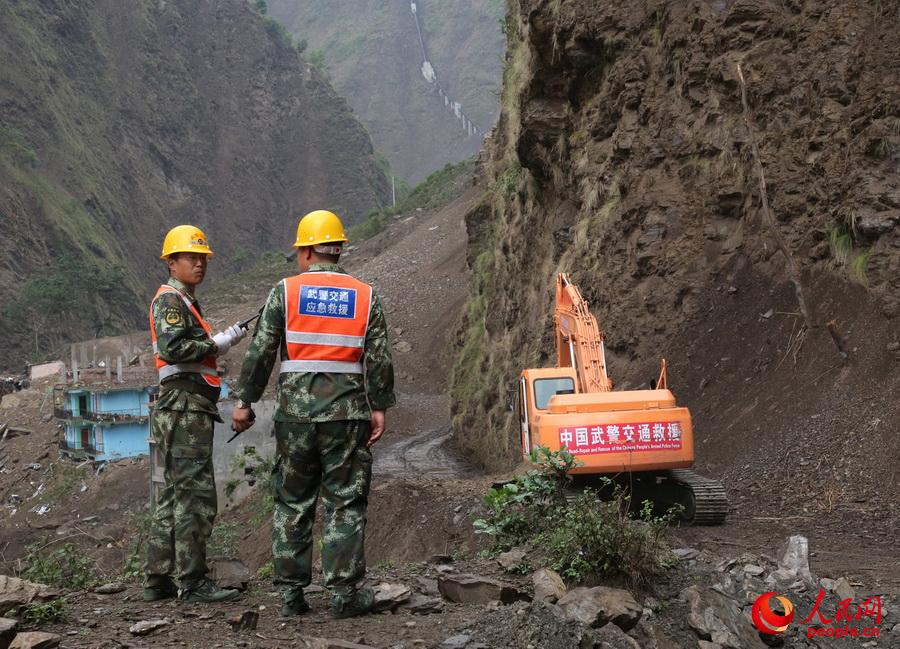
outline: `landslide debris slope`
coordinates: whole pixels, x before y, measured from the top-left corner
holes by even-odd
[[[186,221],[204,227],[217,254],[211,269],[213,275],[251,265],[257,253],[284,245],[301,211],[327,205],[355,223],[389,197],[389,184],[376,164],[368,135],[332,87],[242,0],[137,2],[47,0],[0,2],[0,168],[0,312],[0,366],[17,367],[27,358],[39,357],[66,339],[88,338],[144,323],[147,293],[158,280],[158,247],[167,228]]]
[[[377,151],[386,156],[397,174],[414,184],[448,162],[457,162],[478,153],[483,135],[495,124],[499,110],[498,100],[504,44],[501,21],[504,11],[502,0],[457,0],[453,2],[417,0],[416,4],[428,56],[436,71],[438,83],[461,107],[482,133],[469,137],[436,90],[422,75],[422,51],[410,2],[385,2],[378,0],[335,2],[328,0],[268,0],[269,14],[284,23],[301,41],[307,42],[307,59],[319,60],[340,93],[346,97],[371,135]]]
[[[898,390],[898,317],[900,313],[900,153],[900,13],[895,3],[751,0],[617,3],[522,0],[508,2],[509,37],[500,117],[483,170],[484,200],[468,214],[469,262],[474,278],[452,383],[453,424],[463,450],[491,469],[514,464],[520,449],[508,393],[521,368],[553,364],[551,320],[555,272],[571,272],[606,333],[611,372],[619,387],[639,387],[655,376],[661,355],[670,359],[670,378],[679,400],[693,409],[700,469],[723,478],[731,491],[736,515],[769,514],[773,531],[792,515],[815,534],[830,526],[857,529],[851,521],[866,519],[865,533],[890,538],[889,499],[897,496],[894,462],[900,413],[890,395]]]

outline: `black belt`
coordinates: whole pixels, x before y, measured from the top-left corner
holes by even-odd
[[[196,394],[204,397],[214,404],[218,401],[220,394],[220,388],[201,384],[195,381],[185,378],[174,377],[164,381],[161,385],[161,392],[163,393],[174,389],[183,390],[192,394]]]

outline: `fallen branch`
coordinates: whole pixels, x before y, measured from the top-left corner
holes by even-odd
[[[737,62],[737,71],[741,86],[741,100],[743,108],[743,115],[751,150],[754,160],[754,167],[758,180],[763,220],[770,232],[778,248],[786,258],[788,270],[800,311],[803,316],[807,328],[812,328],[812,323],[804,296],[803,289],[796,263],[785,241],[778,228],[769,206],[764,169],[761,160],[748,105],[745,81],[740,62]]]

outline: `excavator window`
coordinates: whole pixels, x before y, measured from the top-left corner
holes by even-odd
[[[556,394],[574,394],[575,390],[574,381],[571,377],[561,377],[557,378],[537,379],[534,382],[534,393],[535,407],[542,410],[546,408],[547,404],[552,396]]]

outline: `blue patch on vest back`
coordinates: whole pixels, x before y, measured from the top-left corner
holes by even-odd
[[[320,286],[301,286],[299,312],[302,315],[351,319],[355,318],[356,298],[357,289],[340,288]]]

